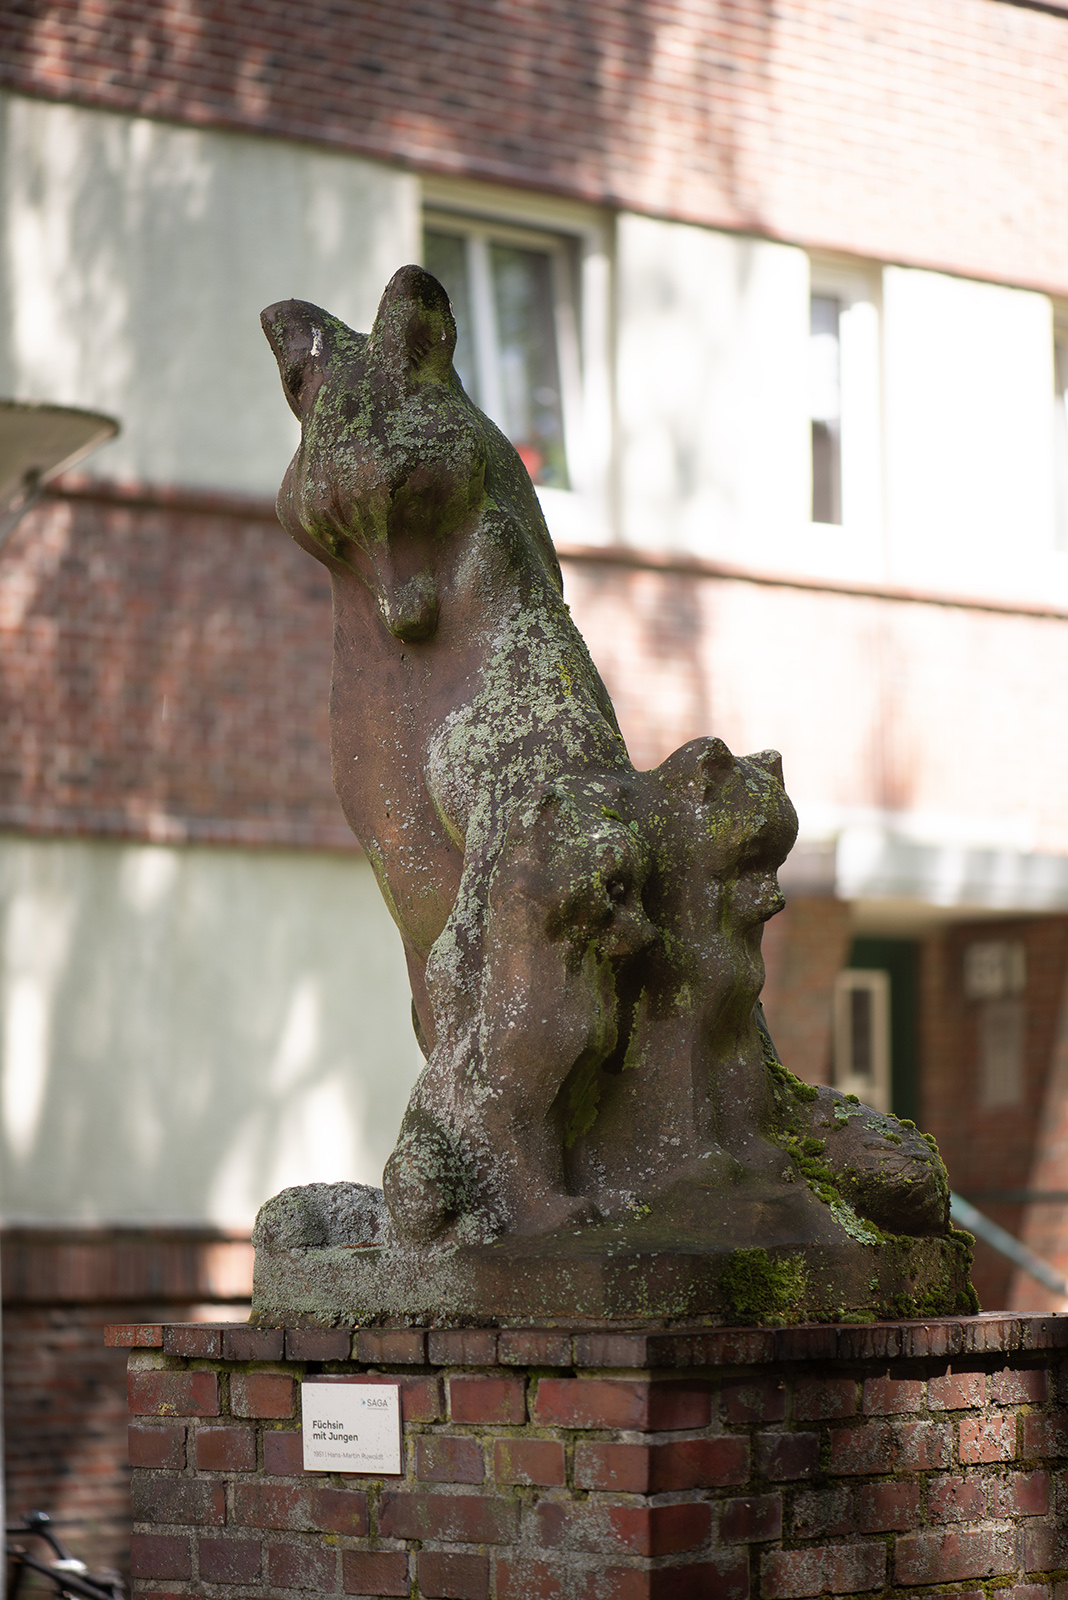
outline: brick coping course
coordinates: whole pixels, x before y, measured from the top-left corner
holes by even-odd
[[[544,1327],[429,1329],[410,1326],[326,1329],[256,1328],[237,1323],[112,1324],[105,1329],[105,1342],[113,1347],[160,1349],[174,1355],[227,1360],[353,1361],[397,1365],[526,1365],[586,1368],[657,1368],[819,1362],[895,1360],[1068,1351],[1068,1313],[1037,1316],[988,1313],[975,1316],[866,1324],[809,1324],[779,1328],[721,1328],[647,1332],[606,1327],[583,1329]]]

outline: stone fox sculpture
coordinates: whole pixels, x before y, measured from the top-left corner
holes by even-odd
[[[426,272],[410,266],[391,279],[370,336],[355,334],[336,318],[306,302],[289,301],[267,308],[261,320],[278,362],[286,397],[302,425],[301,442],[278,495],[281,525],[331,572],[335,622],[331,725],[334,782],[345,816],[366,852],[404,941],[420,1038],[432,1050],[438,1029],[425,992],[425,964],[457,901],[462,873],[484,880],[518,798],[559,771],[631,770],[610,700],[563,602],[560,570],[530,478],[511,445],[466,396],[451,364],[457,332],[446,293]]]
[[[532,484],[513,447],[466,396],[452,365],[456,328],[445,291],[422,269],[406,266],[391,279],[367,337],[305,301],[280,302],[261,317],[302,437],[277,499],[281,524],[331,572],[335,625],[331,720],[334,781],[345,815],[368,855],[405,945],[417,1032],[427,1058],[384,1177],[385,1205],[364,1193],[360,1240],[478,1242],[502,1234],[538,1234],[661,1209],[675,1233],[740,1228],[734,1195],[745,1197],[751,1219],[831,1204],[833,1160],[801,1184],[817,1127],[852,1129],[841,1148],[847,1208],[917,1235],[947,1227],[945,1174],[932,1150],[906,1127],[795,1083],[778,1065],[759,1014],[761,924],[782,905],[775,876],[797,829],[774,752],[736,760],[718,739],[694,741],[650,774],[632,768],[607,694],[564,604],[559,568]]]

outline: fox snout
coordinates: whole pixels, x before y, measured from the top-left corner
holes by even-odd
[[[414,642],[432,637],[437,629],[439,614],[439,601],[432,574],[422,572],[402,583],[382,582],[382,574],[377,574],[378,580],[377,600],[379,612],[389,632],[403,642]]]

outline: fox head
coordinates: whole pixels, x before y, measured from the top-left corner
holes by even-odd
[[[279,517],[287,531],[335,572],[351,571],[372,591],[385,629],[402,641],[427,639],[435,633],[450,566],[464,540],[491,525],[505,542],[525,528],[559,584],[559,571],[533,486],[514,448],[466,395],[452,364],[457,330],[448,297],[439,282],[418,266],[400,268],[386,287],[370,335],[359,334],[317,306],[296,299],[276,303],[262,312],[261,323],[277,360],[286,398],[301,424],[301,441],[277,497]]]
[[[739,933],[751,932],[784,907],[776,873],[796,841],[798,818],[784,787],[781,756],[770,749],[745,757],[735,757],[720,738],[696,739],[672,754],[653,774],[672,803],[670,809],[679,820],[690,857],[693,882],[709,890],[718,883],[728,895],[733,923]]]

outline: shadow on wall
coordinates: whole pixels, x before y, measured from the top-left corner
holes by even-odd
[[[54,80],[106,79],[110,105],[136,107],[145,61],[151,61],[154,116],[228,124],[268,133],[294,124],[296,102],[305,135],[377,156],[497,180],[521,177],[541,188],[566,187],[606,202],[638,180],[651,210],[667,211],[695,187],[706,208],[726,211],[733,227],[759,227],[767,161],[749,154],[738,130],[767,126],[776,22],[772,0],[755,0],[734,24],[703,7],[658,9],[644,0],[611,8],[609,24],[601,7],[516,6],[496,0],[481,6],[473,44],[433,17],[433,8],[402,7],[406,48],[397,48],[397,8],[366,4],[354,30],[349,7],[320,8],[310,26],[292,31],[281,50],[277,33],[250,31],[240,12],[192,1],[178,15],[164,5],[141,6],[119,38],[109,31],[103,51],[83,26],[55,18],[49,31],[45,91]],[[685,129],[688,161],[678,162],[680,127]]]
[[[2,211],[0,350],[0,385],[13,395],[97,406],[123,418],[123,434],[94,459],[93,474],[158,483],[195,484],[273,497],[297,438],[294,421],[276,401],[276,379],[257,324],[258,307],[297,292],[362,327],[369,323],[385,280],[418,250],[417,180],[350,158],[274,140],[266,141],[0,95],[0,131],[8,157]]]
[[[366,861],[344,856],[12,839],[0,840],[0,1008],[3,1030],[3,1211],[7,1218],[187,1219],[248,1226],[260,1202],[287,1184],[343,1178],[378,1183],[421,1061],[410,1025],[409,994],[401,947]]]

